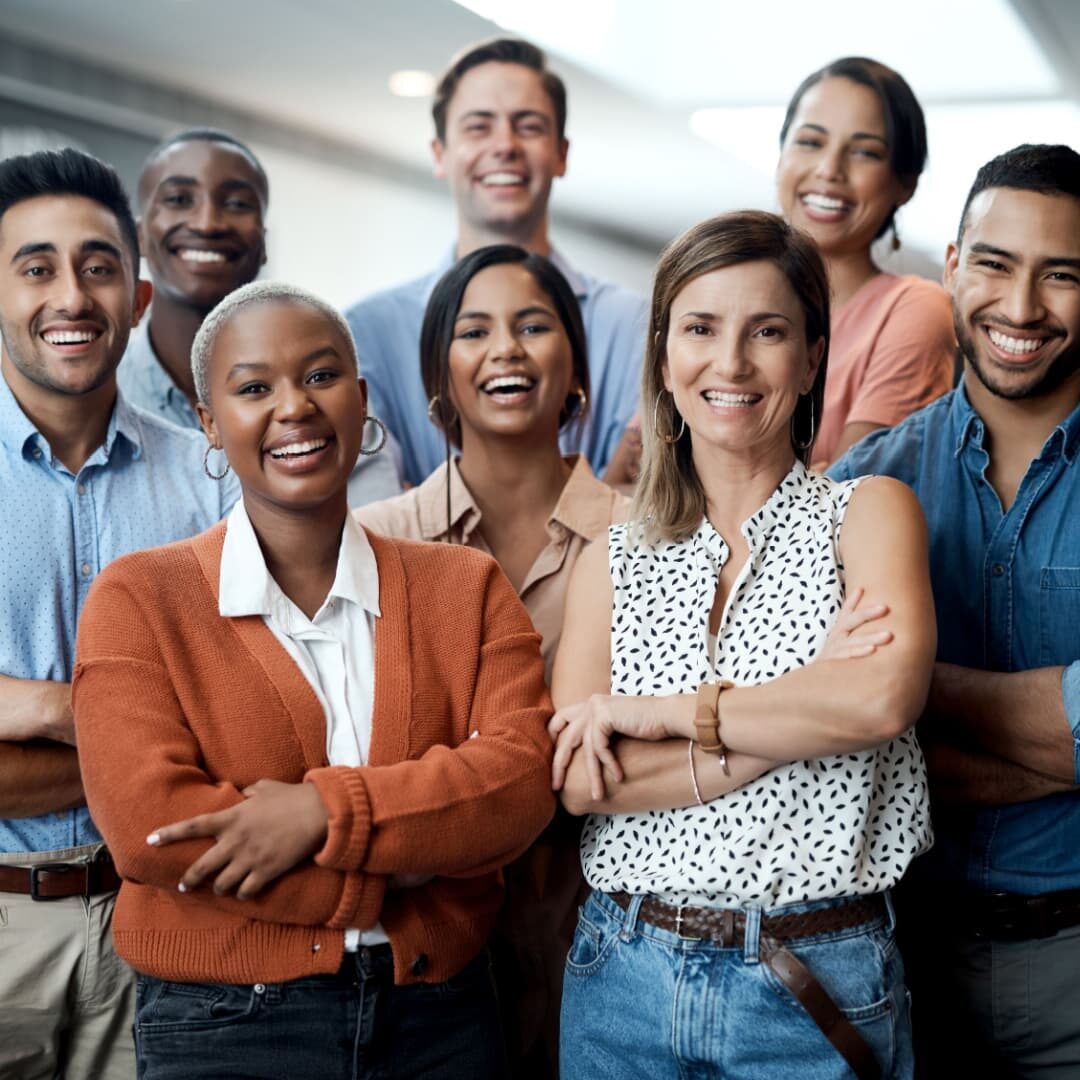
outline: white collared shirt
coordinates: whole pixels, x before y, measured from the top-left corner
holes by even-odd
[[[371,739],[374,683],[374,619],[380,616],[378,566],[365,532],[347,513],[334,581],[323,604],[310,620],[284,593],[269,572],[242,498],[229,514],[222,553],[219,586],[219,613],[224,617],[260,616],[308,680],[326,716],[326,752],[329,765],[359,766],[367,763]],[[388,941],[380,924],[363,932],[351,929],[346,932],[346,949]]]

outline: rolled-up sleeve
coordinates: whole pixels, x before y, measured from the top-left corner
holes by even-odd
[[[1073,737],[1074,767],[1074,781],[1080,785],[1080,659],[1065,667],[1062,679],[1062,690],[1064,707]]]

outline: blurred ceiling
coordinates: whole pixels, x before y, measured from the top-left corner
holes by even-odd
[[[0,35],[52,54],[184,93],[360,150],[419,183],[429,183],[431,131],[427,100],[396,97],[388,90],[388,77],[401,68],[439,72],[463,45],[505,29],[529,36],[546,47],[569,89],[570,170],[557,187],[555,210],[654,249],[693,221],[731,207],[774,205],[771,178],[782,106],[805,74],[841,54],[860,53],[891,63],[908,78],[928,113],[931,165],[901,222],[905,240],[938,258],[953,229],[964,194],[979,163],[1021,141],[1080,142],[1080,3],[1068,0],[906,0],[902,7],[846,0],[810,5],[793,0],[664,0],[467,0],[175,0],[0,0]],[[33,65],[28,72],[0,74],[0,95],[33,95]]]

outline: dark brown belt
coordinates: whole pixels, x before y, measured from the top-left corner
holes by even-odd
[[[759,956],[792,994],[861,1080],[880,1080],[880,1066],[865,1041],[809,970],[783,943],[862,926],[883,919],[887,914],[884,900],[878,895],[856,899],[839,905],[805,912],[761,917]],[[639,918],[653,926],[673,932],[684,938],[710,940],[724,948],[739,948],[745,943],[746,916],[744,912],[727,909],[672,906],[647,895],[639,909]],[[623,910],[629,910],[633,895],[623,892],[606,894]]]
[[[77,896],[87,897],[115,891],[119,888],[121,880],[111,860],[106,856],[98,856],[94,861],[82,863],[50,862],[28,867],[0,866],[0,891],[28,895],[34,900],[45,901]]]
[[[1001,892],[966,894],[960,910],[966,910],[966,919],[972,936],[979,938],[1019,941],[1051,937],[1061,930],[1080,925],[1080,890],[1068,890],[1037,895],[1025,895]]]

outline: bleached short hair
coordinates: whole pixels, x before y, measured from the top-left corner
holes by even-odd
[[[191,355],[191,367],[198,400],[204,405],[209,403],[207,374],[209,362],[216,340],[222,329],[238,311],[253,305],[280,301],[307,306],[321,314],[336,327],[347,344],[354,366],[358,367],[356,346],[347,322],[338,310],[328,302],[307,290],[283,282],[257,281],[241,287],[227,295],[205,318],[194,338]]]

